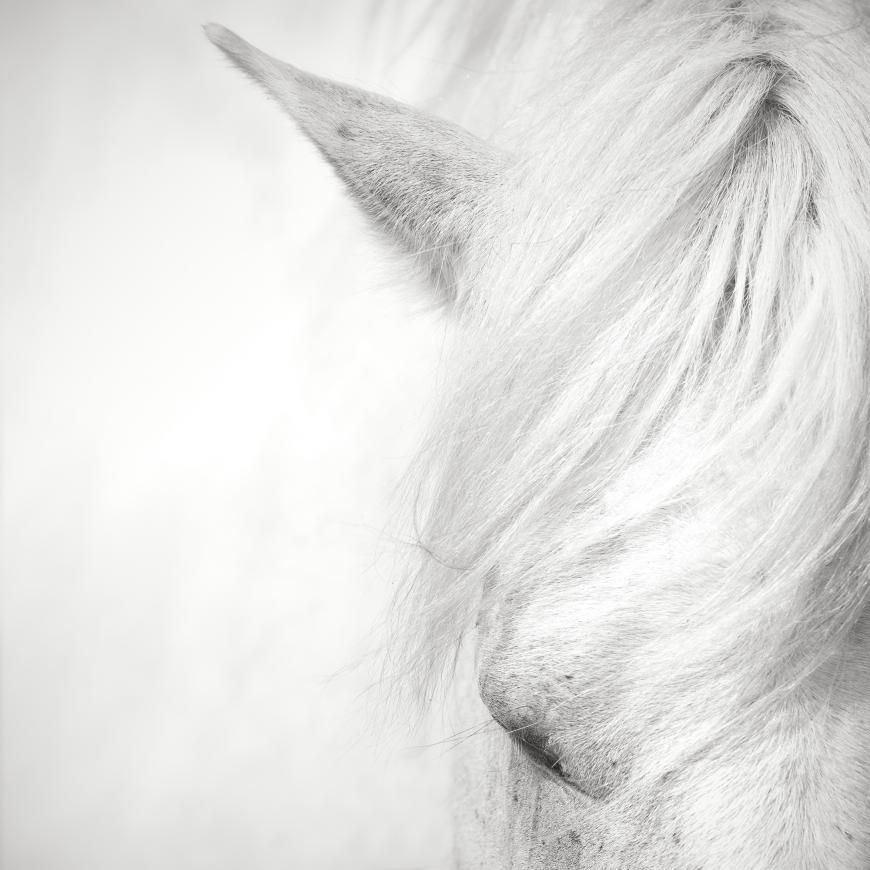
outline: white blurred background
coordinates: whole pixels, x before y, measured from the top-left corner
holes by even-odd
[[[370,653],[382,639],[376,630],[392,589],[395,549],[381,531],[391,518],[393,492],[423,430],[443,326],[418,294],[400,289],[408,274],[367,230],[332,175],[275,106],[224,61],[200,32],[202,22],[219,20],[266,50],[314,71],[413,101],[435,60],[372,24],[365,2],[325,0],[19,2],[2,4],[0,187],[2,287],[2,867],[7,868],[270,868],[390,870],[444,866],[449,850],[445,789],[446,749],[415,751],[414,746],[438,736],[438,722],[423,735],[381,726]]]

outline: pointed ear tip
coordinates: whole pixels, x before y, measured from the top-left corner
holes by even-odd
[[[244,43],[240,37],[225,27],[217,23],[211,22],[203,25],[203,30],[207,38],[215,45],[225,51],[229,51]]]
[[[208,23],[203,25],[203,30],[208,39],[227,56],[232,63],[250,76],[256,81],[262,83],[268,75],[273,74],[278,66],[289,70],[289,65],[282,64],[229,29],[217,23]]]

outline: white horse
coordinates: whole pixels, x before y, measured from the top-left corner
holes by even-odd
[[[269,57],[218,25],[207,36],[278,101],[331,164],[371,219],[423,264],[456,326],[442,406],[413,475],[415,525],[420,555],[398,609],[409,629],[401,669],[428,699],[445,670],[452,670],[470,725],[483,709],[500,725],[460,744],[455,774],[456,866],[496,868],[865,868],[870,866],[870,455],[870,10],[847,0],[614,0],[608,3],[480,3],[469,52],[525,56],[521,79],[489,81],[509,117],[491,141],[391,100],[316,77]]]

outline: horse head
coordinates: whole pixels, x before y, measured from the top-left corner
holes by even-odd
[[[418,553],[399,611],[409,628],[401,666],[424,696],[452,669],[463,717],[491,725],[459,746],[455,775],[458,866],[551,868],[862,868],[870,861],[870,540],[867,521],[870,502],[870,74],[866,26],[847,5],[632,2],[565,14],[570,51],[538,69],[537,97],[518,108],[496,143],[387,98],[322,79],[269,57],[221,27],[209,25],[208,37],[279,103],[329,162],[371,220],[422,265],[454,328],[442,400],[414,473]]]

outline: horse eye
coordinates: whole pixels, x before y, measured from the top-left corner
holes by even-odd
[[[566,774],[559,755],[548,746],[549,741],[545,733],[531,726],[527,726],[509,732],[513,743],[531,760],[539,767],[560,778],[565,778]]]

